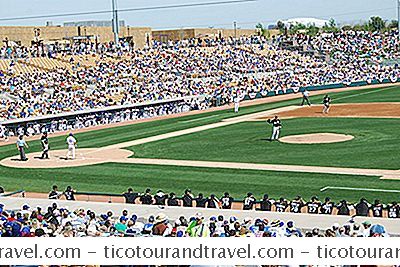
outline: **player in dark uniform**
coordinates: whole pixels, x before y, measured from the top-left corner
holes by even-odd
[[[318,199],[318,197],[314,196],[311,199],[311,201],[306,203],[307,209],[307,213],[314,214],[318,214],[320,209],[321,203]]]
[[[254,196],[250,191],[247,195],[248,196],[244,198],[243,203],[243,210],[252,210],[254,205],[256,201],[256,200]]]
[[[365,198],[361,198],[359,203],[356,204],[355,208],[356,212],[356,216],[368,216],[369,210],[370,205],[369,204]]]
[[[328,114],[330,109],[331,103],[331,97],[330,99],[329,95],[325,95],[323,99],[323,112],[324,114]]]
[[[123,197],[125,198],[125,202],[129,204],[134,204],[137,197],[138,199],[139,195],[139,194],[134,192],[132,188],[128,188],[127,192],[123,193]]]
[[[64,195],[66,199],[67,200],[71,201],[75,201],[75,190],[73,190],[71,186],[67,186],[67,187],[63,194],[64,194]]]
[[[388,216],[388,218],[400,218],[400,207],[397,202],[393,202],[387,206]]]
[[[287,201],[283,198],[281,197],[278,201],[274,203],[276,213],[277,212],[285,212],[288,206],[288,205]]]
[[[58,189],[57,185],[53,185],[52,190],[49,192],[48,197],[50,199],[59,199],[62,194],[62,193],[59,192]]]
[[[220,200],[221,204],[221,208],[224,209],[231,209],[233,201],[234,201],[233,196],[232,198],[228,192],[225,192],[223,198],[222,196]]]
[[[197,197],[195,198],[196,206],[197,207],[201,208],[205,208],[206,206],[206,204],[208,200],[208,198],[205,198],[202,193],[199,193]]]
[[[192,194],[191,195],[191,191],[190,189],[186,189],[184,195],[182,197],[183,206],[186,207],[192,207],[193,205],[193,200],[194,198]]]
[[[376,199],[374,203],[371,208],[372,213],[373,217],[383,217],[383,214],[384,206],[381,202],[380,204],[380,200]]]
[[[341,200],[339,204],[336,207],[338,211],[337,214],[340,215],[348,215],[346,216],[350,215],[350,210],[349,205],[346,200]]]
[[[179,202],[177,198],[176,199],[176,194],[173,192],[172,191],[169,195],[169,196],[167,200],[167,205],[170,206],[179,206]]]
[[[162,206],[166,205],[166,200],[168,199],[168,195],[163,192],[162,190],[158,190],[156,194],[155,194],[153,198],[154,198],[154,205],[157,205]]]
[[[322,214],[331,215],[333,212],[334,204],[328,196],[327,198],[326,196],[325,201],[322,205],[321,203],[320,214]]]
[[[151,189],[148,188],[143,195],[140,196],[140,200],[142,204],[149,205],[153,204],[153,196],[151,194]]]
[[[207,208],[218,208],[219,206],[219,201],[214,194],[211,194],[209,198],[207,200]]]
[[[290,212],[295,213],[301,213],[301,210],[304,205],[304,201],[302,200],[301,196],[297,196],[294,200],[291,201],[289,205],[290,208]]]
[[[272,210],[272,206],[274,201],[270,199],[269,200],[268,194],[264,194],[263,198],[260,202],[260,210],[263,211],[270,211]]]
[[[42,152],[41,159],[49,159],[49,155],[48,153],[50,148],[49,146],[49,142],[47,134],[45,131],[41,137]]]

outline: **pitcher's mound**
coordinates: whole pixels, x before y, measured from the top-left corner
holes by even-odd
[[[280,138],[279,141],[284,143],[301,144],[312,144],[327,143],[331,143],[342,142],[351,140],[355,137],[351,135],[338,134],[330,133],[315,133],[313,134],[293,135]]]

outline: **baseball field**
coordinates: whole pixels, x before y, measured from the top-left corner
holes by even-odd
[[[333,106],[329,115],[321,114],[322,109],[320,105],[323,95],[315,95],[310,98],[314,106],[299,107],[300,95],[293,99],[242,107],[237,115],[230,109],[202,112],[196,114],[77,133],[78,145],[78,159],[74,161],[62,161],[59,156],[64,152],[66,135],[49,138],[53,159],[48,161],[34,159],[35,154],[31,154],[28,162],[13,161],[18,155],[14,143],[0,147],[0,185],[9,191],[22,189],[29,192],[48,192],[53,184],[57,184],[61,190],[70,184],[78,191],[120,193],[132,186],[137,191],[142,191],[146,188],[159,189],[180,194],[188,187],[195,193],[214,194],[220,195],[227,190],[236,198],[242,198],[249,190],[259,197],[266,193],[275,198],[281,197],[290,198],[300,195],[304,198],[331,196],[334,200],[345,199],[356,202],[362,196],[371,201],[376,198],[386,201],[399,201],[400,183],[399,158],[400,138],[400,86],[390,87],[343,91],[330,94]],[[282,118],[282,137],[315,134],[295,143],[270,142],[271,126],[264,121],[276,114]],[[345,141],[340,139],[323,142],[324,133],[350,137]],[[40,152],[40,141],[27,141],[30,146],[28,153]]]

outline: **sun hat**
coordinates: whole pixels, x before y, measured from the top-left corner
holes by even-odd
[[[163,213],[159,213],[156,217],[155,219],[155,223],[157,223],[164,222],[167,218],[167,216]]]

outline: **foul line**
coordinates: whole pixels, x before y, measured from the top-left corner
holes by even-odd
[[[396,190],[378,189],[364,188],[360,188],[342,187],[328,186],[323,188],[322,189],[321,187],[320,192],[323,192],[330,189],[355,191],[363,191],[378,192],[395,193],[400,193],[400,190]]]
[[[354,97],[362,95],[370,94],[379,92],[387,90],[397,88],[393,86],[394,87],[391,87],[375,90],[369,92],[365,92],[357,94],[346,96],[334,99],[332,102],[343,99]]]

